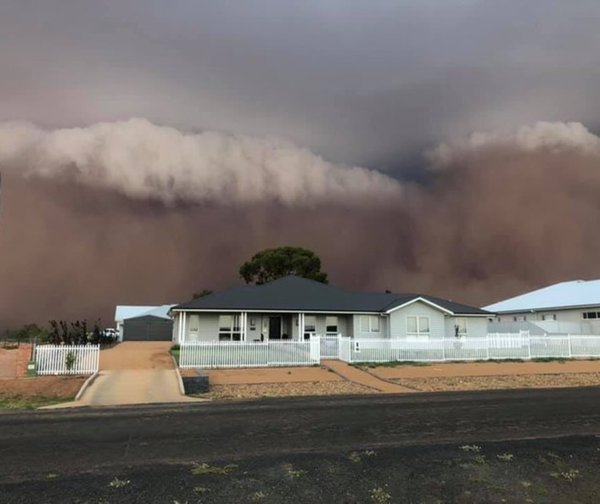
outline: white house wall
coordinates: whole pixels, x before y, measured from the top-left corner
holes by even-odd
[[[600,334],[600,319],[591,320],[583,319],[583,313],[593,311],[600,312],[600,306],[595,307],[561,310],[552,310],[524,313],[506,313],[498,315],[489,326],[490,332],[497,332],[496,328],[511,326],[515,328],[519,328],[519,323],[530,322],[540,328],[542,332],[555,333],[590,334]]]
[[[455,332],[456,318],[462,318],[466,319],[467,327],[467,331],[466,338],[486,338],[488,331],[488,317],[463,317],[445,316],[445,332],[446,338],[455,337]]]
[[[380,332],[362,332],[361,323],[361,315],[353,315],[352,333],[352,337],[359,339],[383,339],[389,337],[388,326],[388,316],[381,316],[377,313],[375,316],[379,317],[380,328]]]
[[[446,331],[444,313],[439,310],[434,308],[427,304],[420,301],[417,301],[402,308],[396,310],[390,313],[390,334],[391,338],[397,338],[401,339],[407,337],[407,316],[422,316],[429,317],[430,329],[430,336],[432,339],[439,338],[443,338]]]

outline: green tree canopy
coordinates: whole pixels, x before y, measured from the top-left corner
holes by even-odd
[[[313,251],[299,247],[286,246],[277,248],[263,250],[257,253],[248,261],[241,266],[239,271],[242,278],[248,283],[262,284],[289,275],[295,275],[324,283],[328,283],[327,274],[321,271],[321,260]]]

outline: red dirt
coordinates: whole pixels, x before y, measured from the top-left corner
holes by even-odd
[[[83,383],[88,378],[81,376],[42,376],[44,377],[25,378],[21,378],[9,380],[0,380],[0,396],[9,396],[32,397],[41,396],[51,398],[68,398],[73,397],[77,394]]]

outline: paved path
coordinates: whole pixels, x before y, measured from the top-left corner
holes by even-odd
[[[369,387],[381,393],[400,393],[415,392],[412,389],[388,382],[360,369],[338,360],[325,360],[320,363],[330,369],[347,380],[355,383]]]
[[[181,394],[178,379],[173,361],[168,352],[173,343],[170,342],[123,342],[109,349],[101,351],[100,362],[100,372],[83,394],[79,401],[61,404],[51,407],[56,409],[86,406],[103,406],[141,404],[184,402],[198,401]]]

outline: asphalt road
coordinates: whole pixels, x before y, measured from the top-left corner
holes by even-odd
[[[428,446],[452,445],[574,436],[579,439],[595,439],[600,432],[600,388],[593,388],[372,396],[267,400],[262,401],[45,411],[0,414],[0,502],[27,502],[34,490],[48,492],[48,479],[60,478],[64,489],[76,479],[84,482],[86,475],[145,474],[157,481],[156,470],[161,467],[161,474],[168,474],[167,468],[188,466],[194,462],[216,464],[282,460],[301,456],[308,463],[357,450],[386,452],[392,449],[427,450]],[[69,490],[74,502],[97,502],[75,497],[80,490]],[[45,493],[47,502],[54,502],[49,493]],[[130,496],[122,502],[138,502]],[[25,482],[30,493],[22,494]]]

